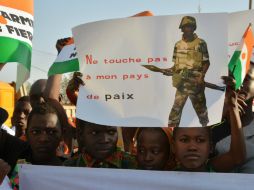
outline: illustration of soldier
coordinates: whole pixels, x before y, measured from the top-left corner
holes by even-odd
[[[177,90],[176,92],[173,106],[169,115],[169,119],[168,123],[170,127],[175,127],[179,126],[181,118],[183,108],[185,104],[188,97],[189,97],[196,113],[202,126],[207,126],[209,121],[207,107],[206,105],[205,88],[206,87],[218,90],[224,91],[225,87],[218,86],[214,84],[210,83],[204,81],[205,75],[208,69],[210,64],[208,51],[206,42],[198,37],[194,32],[196,29],[196,21],[194,17],[188,16],[184,16],[182,19],[179,27],[183,33],[182,39],[175,44],[173,56],[173,60],[174,64],[172,68],[162,69],[152,65],[142,65],[146,68],[152,71],[156,72],[160,72],[168,76],[172,76],[173,85]]]
[[[198,37],[194,32],[197,27],[195,18],[190,16],[184,16],[182,19],[179,27],[183,33],[182,40],[178,41],[175,45],[174,49],[173,58],[174,66],[168,69],[168,71],[173,73],[172,79],[173,83],[173,86],[177,89],[173,106],[170,113],[168,122],[169,126],[174,127],[178,126],[180,122],[182,111],[188,97],[189,97],[199,119],[200,124],[206,127],[209,121],[208,117],[208,113],[206,103],[206,99],[204,91],[205,89],[205,83],[204,78],[210,64],[209,60],[209,56],[206,42]],[[168,75],[166,70],[165,75]]]

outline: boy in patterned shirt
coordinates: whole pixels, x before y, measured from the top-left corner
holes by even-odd
[[[131,169],[136,168],[136,162],[134,157],[123,151],[117,147],[117,142],[118,138],[117,127],[100,125],[77,119],[77,136],[80,149],[80,153],[71,159],[64,162],[65,166],[83,167],[104,168],[118,168]]]

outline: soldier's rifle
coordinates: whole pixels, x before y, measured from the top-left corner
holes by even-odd
[[[155,72],[159,72],[167,76],[171,76],[173,75],[173,71],[170,69],[162,69],[153,65],[142,65],[142,66],[151,71]],[[227,87],[223,86],[219,86],[215,84],[209,82],[205,82],[205,87],[212,89],[221,91],[225,91],[225,88]],[[195,82],[195,81],[196,80],[192,81]],[[189,80],[191,80],[190,78]]]

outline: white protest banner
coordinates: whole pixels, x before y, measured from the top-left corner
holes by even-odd
[[[219,173],[175,172],[155,171],[133,170],[112,169],[92,168],[62,167],[26,165],[22,165],[19,175],[20,177],[20,190],[60,190],[80,189],[113,190],[156,190],[223,190],[252,190],[254,183],[254,175],[252,174]]]
[[[156,72],[156,67],[161,68],[171,68],[174,64],[172,61],[175,43],[182,39],[182,33],[179,27],[181,20],[185,15],[178,15],[176,16],[161,16],[118,19],[102,21],[81,25],[73,29],[73,35],[78,55],[81,70],[84,75],[85,87],[80,89],[77,107],[77,117],[92,122],[105,125],[124,126],[136,126],[155,127],[167,126],[170,112],[174,103],[176,90],[172,84],[172,77],[164,75],[160,72]],[[222,13],[218,14],[198,14],[190,15],[196,18],[197,26],[195,33],[206,42],[209,54],[210,66],[205,76],[205,81],[212,83],[209,88],[205,88],[206,103],[204,103],[203,110],[207,105],[208,111],[209,125],[220,121],[224,98],[224,93],[218,89],[216,85],[221,84],[220,76],[227,74],[227,14]],[[180,126],[201,126],[192,102],[188,99],[183,110]],[[149,70],[141,65],[157,66]]]

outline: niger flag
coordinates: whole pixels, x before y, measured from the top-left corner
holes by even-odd
[[[32,41],[33,35],[33,0],[0,0],[0,64],[10,62],[17,62],[23,65],[23,73],[17,73],[23,75],[23,81],[25,76],[29,76],[31,64]]]
[[[252,35],[251,25],[249,25],[245,32],[243,36],[240,44],[237,48],[232,56],[228,66],[236,81],[236,89],[238,89],[241,85],[249,69],[250,65],[250,60],[254,43],[253,34]]]
[[[56,74],[61,74],[69,72],[78,71],[79,69],[79,64],[77,56],[76,48],[72,37],[70,39],[67,44],[63,47],[61,51],[57,57],[55,61],[51,66],[48,72],[48,76],[50,76]]]

